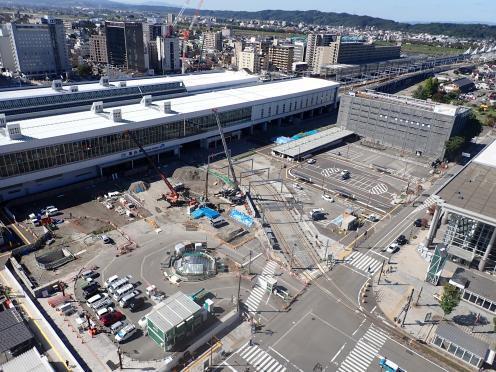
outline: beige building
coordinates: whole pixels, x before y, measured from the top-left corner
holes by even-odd
[[[210,32],[206,32],[203,34],[204,40],[204,49],[207,50],[216,50],[221,51],[222,49],[222,32],[218,31],[208,31]]]
[[[272,68],[276,68],[282,72],[291,72],[294,55],[294,47],[290,45],[273,45],[269,50],[268,58],[269,64]]]
[[[94,35],[90,36],[89,42],[90,54],[90,59],[95,63],[108,63],[107,49],[106,42],[106,37],[103,33],[102,35]]]

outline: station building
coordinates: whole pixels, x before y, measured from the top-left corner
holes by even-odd
[[[182,146],[207,148],[218,141],[218,131],[213,108],[217,108],[226,136],[240,138],[242,131],[252,132],[255,126],[265,129],[270,125],[297,117],[301,118],[335,109],[339,84],[331,81],[309,78],[299,78],[192,95],[165,100],[157,100],[151,95],[144,96],[139,103],[109,108],[100,101],[94,102],[90,110],[12,121],[7,117],[0,115],[0,201],[11,199],[100,176],[108,175],[133,168],[136,160],[143,159],[143,155],[126,132],[130,130],[146,150],[160,161],[160,155],[165,153],[179,155]]]
[[[448,258],[464,266],[485,271],[496,272],[496,250],[495,246],[496,236],[496,141],[487,147],[437,192],[435,198],[437,205],[427,239],[426,245],[431,245],[437,233],[447,248]]]
[[[15,120],[78,111],[83,111],[90,108],[94,101],[103,101],[107,106],[134,103],[138,103],[144,95],[152,95],[153,99],[170,98],[216,90],[257,84],[259,78],[242,71],[225,71],[199,74],[153,77],[116,81],[111,81],[106,77],[102,77],[99,82],[95,82],[76,84],[64,84],[59,80],[53,81],[51,87],[32,87],[17,89],[10,89],[0,90],[0,113],[4,114],[10,119]]]
[[[338,125],[344,129],[350,130],[362,137],[371,147],[393,147],[402,153],[442,159],[445,151],[445,143],[449,138],[460,134],[470,112],[469,108],[414,99],[410,97],[386,94],[373,91],[351,92],[341,97],[338,118]]]

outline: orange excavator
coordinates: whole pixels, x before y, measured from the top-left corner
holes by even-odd
[[[185,201],[181,196],[174,188],[163,171],[160,170],[152,159],[144,149],[135,136],[131,131],[127,130],[124,134],[131,138],[133,142],[137,145],[140,150],[145,156],[147,160],[152,167],[157,173],[166,185],[169,191],[167,194],[162,194],[162,199],[169,203],[171,207],[179,206],[183,205]],[[193,198],[189,200],[188,199],[189,205],[196,205],[198,202]]]

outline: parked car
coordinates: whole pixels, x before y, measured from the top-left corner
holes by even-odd
[[[107,313],[101,316],[99,320],[104,326],[108,327],[116,322],[121,320],[124,318],[124,314],[119,311],[112,311],[114,312]]]
[[[386,252],[392,254],[393,254],[399,251],[400,247],[397,243],[393,243],[387,248]]]
[[[309,164],[315,164],[316,162],[316,160],[312,158],[310,159],[308,159],[307,162]]]
[[[414,222],[414,226],[417,227],[422,227],[422,219],[418,218],[420,219],[416,219]]]
[[[103,234],[102,236],[101,234],[101,238],[104,243],[105,244],[109,244],[113,242],[113,240],[107,235]]]
[[[135,297],[129,304],[129,308],[131,312],[135,312],[141,310],[144,304],[144,298],[142,297]]]
[[[133,324],[129,324],[120,330],[119,331],[115,336],[115,340],[120,343],[123,342],[133,335],[136,330],[136,328]]]
[[[104,284],[103,284],[105,288],[109,287],[109,285],[117,281],[118,279],[119,281],[119,277],[118,275],[114,275],[110,277],[106,280],[105,280]]]
[[[293,185],[292,185],[294,189],[301,190],[303,190],[303,187],[297,183],[293,183]]]
[[[325,194],[322,195],[322,199],[323,199],[330,202],[334,202],[334,200],[332,196],[328,194],[323,193]]]
[[[341,171],[340,175],[342,180],[345,180],[350,178],[350,172],[348,170],[345,170]]]
[[[128,323],[126,321],[122,321],[122,320],[116,322],[109,327],[111,333],[114,335],[121,329],[125,327]]]
[[[48,206],[40,211],[42,212],[40,213],[50,216],[54,216],[59,214],[59,209],[53,206]]]
[[[408,243],[408,241],[405,236],[406,235],[401,235],[396,239],[396,243],[400,245],[404,245]]]

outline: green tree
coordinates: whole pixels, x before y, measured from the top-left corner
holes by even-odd
[[[462,148],[465,143],[465,139],[463,137],[459,136],[454,136],[456,137],[451,137],[445,144],[445,157],[450,161],[451,161],[455,160],[460,153]]]
[[[81,64],[80,66],[79,64],[77,68],[79,76],[87,76],[92,74],[92,67],[87,64]]]
[[[469,141],[474,137],[478,136],[482,131],[482,124],[473,112],[471,112],[468,117],[464,125],[460,134],[460,135],[464,137],[466,141]]]
[[[457,306],[459,304],[461,295],[457,287],[448,283],[443,287],[443,291],[440,302],[440,306],[443,311],[445,316],[450,314]]]

